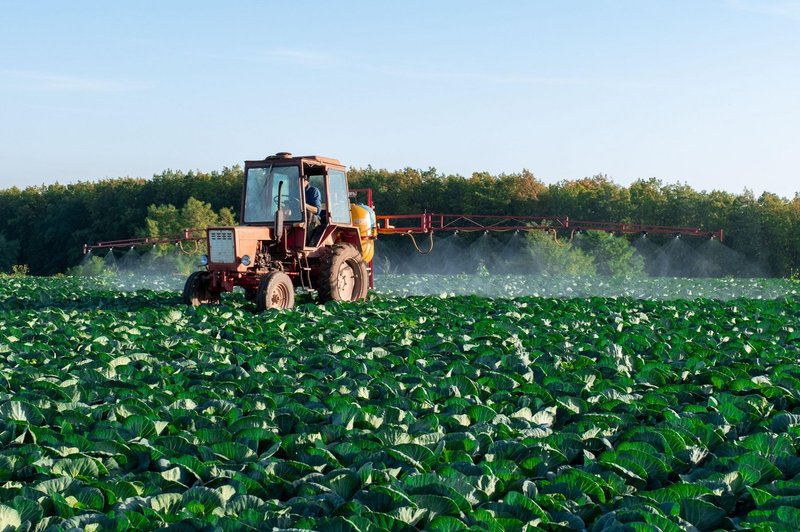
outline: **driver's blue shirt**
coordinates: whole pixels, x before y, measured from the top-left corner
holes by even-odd
[[[316,207],[318,214],[321,209],[321,193],[319,189],[313,186],[308,186],[305,190],[305,200],[307,204]]]

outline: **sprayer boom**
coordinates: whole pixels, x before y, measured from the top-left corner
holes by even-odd
[[[712,238],[722,242],[724,237],[724,230],[709,231],[694,227],[571,220],[568,216],[500,216],[496,215],[424,213],[422,214],[388,215],[377,215],[377,234],[425,234],[437,232],[482,232],[536,231],[541,230],[567,234],[572,237],[576,232],[595,231],[623,234],[660,234]],[[148,245],[193,243],[198,245],[207,238],[205,229],[185,229],[182,234],[159,237],[145,237],[99,242],[95,244],[84,244],[84,255],[96,249],[121,249]]]
[[[83,250],[83,254],[85,255],[97,249],[110,249],[117,248],[122,249],[149,245],[156,246],[154,245],[168,244],[183,245],[183,243],[195,243],[196,246],[202,241],[206,239],[206,229],[184,229],[182,234],[157,237],[149,237],[133,238],[100,242],[93,244],[84,243]]]
[[[662,234],[714,238],[723,241],[723,230],[709,231],[694,227],[665,226],[625,223],[585,221],[575,221],[566,216],[511,216],[468,214],[446,214],[424,213],[409,215],[381,215],[377,216],[379,234],[426,234],[432,232],[482,232],[535,231],[540,230],[562,232],[572,235],[577,232],[586,231],[601,231],[624,234]]]

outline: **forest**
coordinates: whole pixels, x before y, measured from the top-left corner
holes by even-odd
[[[764,276],[783,277],[796,276],[800,270],[800,196],[785,198],[767,192],[757,197],[748,189],[738,194],[722,191],[697,191],[685,183],[666,184],[656,178],[640,179],[624,187],[601,175],[545,184],[528,171],[496,175],[479,171],[468,177],[438,173],[435,168],[391,170],[370,167],[349,169],[350,188],[372,188],[377,214],[413,214],[423,212],[568,216],[574,220],[603,221],[698,227],[708,230],[724,229],[726,246],[756,266]],[[212,172],[168,170],[149,179],[127,177],[97,181],[0,190],[0,272],[25,271],[35,275],[51,275],[67,271],[82,261],[82,244],[130,237],[166,234],[178,228],[234,221],[239,207],[243,170],[235,166]]]

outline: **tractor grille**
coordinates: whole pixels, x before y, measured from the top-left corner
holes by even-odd
[[[228,264],[235,263],[235,251],[234,230],[209,230],[208,234],[209,240],[209,257],[211,263],[226,263]]]

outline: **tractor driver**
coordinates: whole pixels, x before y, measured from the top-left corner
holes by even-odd
[[[307,175],[301,175],[301,184],[305,191],[305,208],[307,212],[307,240],[310,240],[311,233],[321,224],[319,215],[321,208],[321,193],[319,189],[311,185]]]

